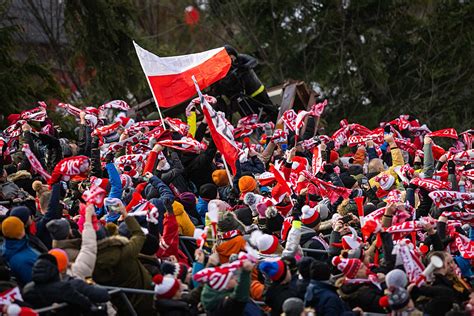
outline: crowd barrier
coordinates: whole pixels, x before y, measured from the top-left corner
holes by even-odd
[[[110,295],[119,294],[124,301],[129,311],[129,315],[136,316],[137,314],[135,310],[129,300],[126,294],[155,295],[154,291],[150,290],[130,288],[119,287],[100,285],[96,285],[100,287],[107,289]],[[35,310],[36,313],[41,314],[58,310],[66,307],[69,305],[66,303],[57,303],[50,306],[36,309]],[[259,301],[255,301],[253,302],[259,306],[266,306],[265,302]]]
[[[126,304],[129,311],[129,315],[133,316],[137,315],[135,311],[126,294],[154,295],[154,291],[150,290],[139,289],[118,287],[99,285],[97,285],[109,290],[109,294],[114,295],[120,295]],[[197,240],[195,238],[187,236],[180,236],[180,245],[182,250],[192,262],[194,258],[189,251],[183,241],[191,241],[195,242]],[[39,314],[40,314],[57,310],[64,308],[69,305],[66,303],[59,303],[47,307],[41,308],[34,310]],[[318,249],[302,248],[303,252],[308,253],[326,253],[329,251]],[[259,301],[254,301],[254,303],[260,306],[266,306],[265,302]],[[213,239],[207,239],[211,242],[216,241]],[[371,315],[375,316],[377,315],[372,313]]]

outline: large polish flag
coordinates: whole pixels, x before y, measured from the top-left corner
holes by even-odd
[[[172,107],[190,98],[196,94],[194,83],[191,77],[194,76],[202,89],[206,88],[215,82],[225,77],[231,66],[231,60],[224,47],[214,49],[199,53],[178,56],[166,57],[159,57],[142,48],[134,42],[134,45],[143,70],[146,76],[155,99],[159,107]]]

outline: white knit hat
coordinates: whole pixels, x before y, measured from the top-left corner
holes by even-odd
[[[255,245],[258,249],[260,253],[265,254],[273,254],[276,250],[278,247],[279,242],[277,237],[273,235],[265,234],[258,230],[252,232],[250,239],[251,243]]]

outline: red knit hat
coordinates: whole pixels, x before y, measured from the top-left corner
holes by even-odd
[[[338,268],[347,278],[351,279],[355,277],[358,271],[362,265],[362,261],[358,259],[352,259],[343,258],[339,256],[337,256],[332,259],[332,264]]]
[[[156,274],[153,278],[153,282],[155,285],[154,290],[157,295],[157,298],[163,298],[170,299],[176,294],[180,287],[180,282],[175,278],[169,275],[164,276],[160,274]]]
[[[279,261],[267,262],[269,261],[264,261],[259,264],[258,268],[273,281],[275,282],[279,282],[283,281],[287,270],[286,264],[281,260],[277,260]]]
[[[330,163],[334,163],[335,161],[339,159],[339,155],[337,151],[333,150],[331,150],[330,153],[330,157],[329,161]]]
[[[93,184],[105,190],[106,190],[109,183],[109,179],[107,178],[98,178],[94,176],[90,177],[90,179],[91,184]]]

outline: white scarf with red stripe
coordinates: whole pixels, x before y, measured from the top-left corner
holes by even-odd
[[[391,233],[394,240],[399,240],[403,238],[408,234],[412,232],[420,231],[423,229],[423,225],[426,221],[427,222],[434,224],[436,223],[436,220],[432,218],[428,217],[424,217],[419,220],[403,222],[403,223],[397,225],[393,225],[385,230],[387,231],[385,232]]]
[[[463,193],[456,191],[434,191],[429,193],[429,196],[433,201],[437,208],[444,208],[461,203],[472,204],[474,203],[474,193]]]
[[[85,117],[86,123],[89,127],[94,128],[96,127],[98,123],[98,119],[96,114],[94,113],[89,109],[85,109],[84,112],[86,113]],[[70,114],[76,117],[76,118],[80,118],[80,114],[82,110],[70,104],[64,103],[59,103],[58,106],[62,108],[68,112]]]
[[[173,130],[184,136],[188,136],[189,132],[189,125],[186,123],[185,123],[178,118],[171,118],[167,117],[164,119],[167,125]]]
[[[22,149],[31,165],[32,170],[33,170],[44,178],[44,180],[48,181],[51,177],[52,176],[48,173],[46,171],[41,164],[37,158],[31,150],[28,144],[24,143]]]
[[[159,212],[157,208],[152,203],[147,200],[143,198],[132,208],[132,209],[129,214],[131,216],[146,216],[147,221],[151,223],[156,224],[158,223],[159,216]]]
[[[101,151],[102,151],[104,156],[108,154],[109,153],[114,153],[124,148],[128,145],[134,144],[138,142],[145,137],[142,133],[137,133],[137,134],[118,142],[107,144],[102,145],[101,147]]]

